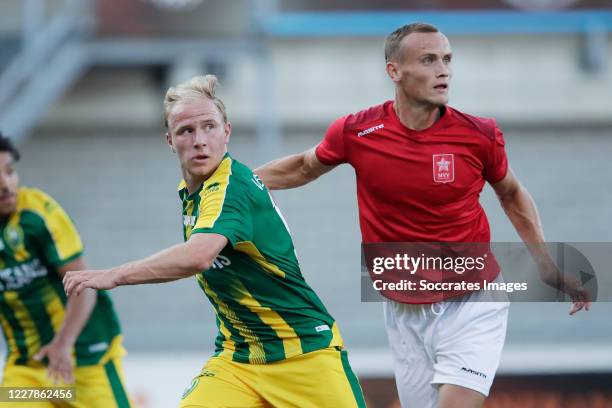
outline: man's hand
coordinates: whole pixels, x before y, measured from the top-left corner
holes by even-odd
[[[583,309],[588,312],[592,304],[592,294],[582,284],[572,277],[562,273],[554,263],[547,252],[540,252],[536,259],[542,280],[547,284],[567,294],[571,299],[573,303],[569,313],[571,316]]]
[[[570,310],[569,315],[573,315],[584,308],[585,312],[590,310],[592,303],[591,298],[591,293],[587,289],[582,286],[578,286],[574,283],[569,285],[571,287],[565,286],[565,292],[571,297],[573,304]]]
[[[56,384],[63,382],[66,384],[74,384],[73,365],[71,355],[71,347],[60,343],[61,342],[52,341],[40,349],[38,353],[33,357],[37,361],[41,361],[46,357],[48,361],[48,377]]]
[[[112,270],[84,270],[80,271],[70,271],[66,273],[63,279],[64,288],[67,295],[69,296],[74,293],[77,297],[84,289],[88,288],[100,290],[116,288],[117,284],[115,274]]]
[[[504,210],[521,238],[526,245],[539,269],[542,280],[549,285],[568,294],[572,300],[573,304],[568,314],[572,315],[584,308],[587,312],[591,306],[592,294],[577,281],[561,273],[553,262],[547,249],[539,215],[533,200],[527,191],[520,183],[509,167],[507,173],[503,180],[492,185]]]
[[[574,301],[570,311],[568,315],[573,315],[584,308],[586,310],[584,311],[589,311],[592,304],[593,303],[589,301],[587,302],[580,302]]]

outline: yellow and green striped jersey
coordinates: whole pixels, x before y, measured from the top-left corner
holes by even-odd
[[[226,155],[214,173],[193,193],[189,194],[184,181],[178,186],[183,208],[184,240],[197,233],[216,233],[227,237],[229,243],[220,253],[210,269],[196,275],[197,281],[214,307],[219,332],[215,344],[215,355],[245,363],[262,364],[277,361],[323,348],[342,346],[342,339],[334,320],[302,276],[288,227],[265,186],[249,168]]]
[[[81,240],[71,220],[57,202],[41,191],[33,188],[19,188],[17,195],[17,209],[11,216],[0,220],[0,322],[8,349],[7,364],[30,364],[40,347],[50,342],[62,324],[67,300],[57,268],[81,256],[83,250]],[[123,353],[122,347],[110,347],[117,344],[120,333],[119,323],[108,294],[100,290],[92,315],[76,341],[74,355],[77,366],[97,364],[102,357],[108,358],[109,353]]]

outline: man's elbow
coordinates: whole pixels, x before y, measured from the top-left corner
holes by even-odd
[[[311,182],[315,180],[319,177],[319,174],[316,174],[316,172],[312,171],[312,169],[305,167],[304,167],[300,169],[300,176],[301,184],[306,184]]]
[[[506,207],[511,204],[516,201],[515,200],[516,196],[514,192],[506,192],[508,193],[501,194],[497,194],[497,197],[502,206],[502,207]]]
[[[217,256],[228,243],[228,239],[222,235],[214,233],[193,234],[185,244],[185,249],[181,254],[181,258],[187,260],[188,266],[187,268],[193,270],[192,274],[200,273],[209,269],[213,266]]]
[[[211,267],[214,261],[214,257],[210,253],[210,252],[198,245],[195,245],[191,242],[186,242],[186,247],[187,251],[183,253],[181,265],[181,273],[182,277],[188,277],[207,270]]]
[[[305,158],[303,164],[300,169],[300,176],[304,185],[315,180],[328,171],[333,167],[325,166],[315,161],[317,159],[309,158]]]
[[[212,267],[214,260],[213,258],[207,255],[203,255],[194,257],[191,263],[189,268],[192,272],[192,274],[195,274],[206,271]]]

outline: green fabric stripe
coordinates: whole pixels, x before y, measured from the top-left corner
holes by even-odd
[[[115,366],[112,360],[107,363],[104,366],[105,371],[108,379],[111,386],[114,397],[118,408],[130,408],[131,406],[128,397],[121,379],[118,374]]]
[[[202,185],[195,196],[194,197],[194,213],[199,214],[199,210],[201,201],[201,197],[202,198],[200,194],[201,190],[202,190],[203,184]]]
[[[284,348],[282,340],[270,326],[263,322],[257,313],[253,312],[248,308],[238,303],[237,298],[240,294],[234,293],[232,295],[232,302],[226,302],[234,311],[240,320],[249,328],[255,328],[258,330],[255,334],[258,338],[260,343],[263,347],[266,361],[284,359],[285,355]],[[260,303],[253,295],[256,292],[251,291],[241,282],[244,288]],[[241,281],[240,277],[235,279]],[[233,284],[232,289],[236,288]]]
[[[45,286],[48,291],[48,284],[37,285],[33,292],[24,297],[20,292],[19,298],[27,310],[37,330],[41,347],[51,342],[54,336],[54,330],[51,323],[51,318],[46,309],[46,305]]]
[[[77,357],[77,366],[81,366],[97,364],[108,350],[90,351],[90,346],[97,343],[104,342],[110,345],[114,339],[121,331],[118,318],[115,312],[109,295],[104,291],[98,291],[96,304],[86,324],[77,339],[75,346]]]
[[[225,339],[220,330],[220,325],[221,323],[217,306],[210,297],[206,294],[204,285],[196,278],[196,281],[200,287],[202,291],[209,300],[215,312],[215,322],[217,327],[218,333],[215,339],[215,349],[214,356],[218,356],[223,350],[223,343]],[[230,338],[235,341],[232,334],[230,329]]]
[[[235,351],[233,352],[232,359],[236,361],[236,354],[248,354],[248,345],[245,338],[241,335],[233,325],[223,315],[219,313],[217,315],[220,320],[222,320],[226,328],[230,333],[230,339],[234,342],[235,346]],[[221,333],[219,332],[215,345],[220,348],[222,348],[222,345],[225,339]]]
[[[27,348],[25,342],[25,338],[23,329],[20,326],[17,319],[14,314],[13,310],[5,302],[4,297],[4,293],[0,293],[0,310],[4,316],[11,327],[13,332],[15,342],[19,356],[15,362],[15,364],[25,364],[28,359],[28,355]],[[5,335],[5,337],[8,345],[8,340]]]
[[[366,408],[366,406],[361,387],[357,378],[353,372],[348,361],[347,351],[343,350],[340,350],[342,365],[346,376],[349,382],[354,396],[358,407],[361,408]]]
[[[245,254],[238,254],[243,256],[250,265],[243,269],[250,270],[251,275],[255,274],[255,269],[259,271],[259,275],[256,280],[245,277],[238,278],[242,285],[261,306],[267,307],[278,314],[296,333],[299,336],[298,332],[288,319],[282,316],[277,307],[274,307],[265,299],[271,296],[275,298],[279,295],[283,293],[284,288],[278,284],[278,278],[273,277],[260,266],[253,261]],[[250,322],[249,326],[257,329],[258,334],[265,336],[265,341],[262,341],[267,361],[275,361],[286,358],[283,341],[277,334],[272,327],[263,322],[257,314],[236,302],[233,308],[240,317],[244,316]],[[304,345],[301,338],[299,339],[303,350]],[[236,298],[237,294],[232,296]],[[291,306],[295,308],[295,304]]]
[[[227,319],[227,318],[220,313],[219,308],[216,302],[206,293],[202,284],[198,281],[197,281],[200,286],[209,300],[215,310],[216,318],[224,323],[225,327],[230,333],[230,339],[235,343],[236,349],[234,352],[234,354],[241,352],[248,352],[248,347],[244,337],[240,335],[233,325]],[[222,344],[225,339],[219,330],[218,336],[215,341],[215,345],[217,349],[216,353],[220,353],[222,348]]]
[[[225,339],[223,335],[221,334],[220,325],[221,323],[219,318],[218,315],[215,315],[215,322],[217,327],[218,335],[216,336],[214,344],[215,344],[215,350],[214,356],[218,356],[223,350],[223,342]]]
[[[53,285],[48,283],[44,285],[39,288],[41,293],[40,297],[45,305],[47,305],[57,298],[62,305],[63,303],[61,298],[53,288]],[[52,316],[47,313],[46,311],[45,315],[47,316],[46,321],[51,329],[53,337],[56,334],[52,325]],[[46,344],[53,339],[48,340],[41,337],[41,346]]]
[[[182,204],[183,206],[183,216],[193,216],[197,217],[199,213],[199,209],[201,198],[199,193],[193,197],[193,200],[189,200],[188,198],[184,199]],[[184,241],[188,241],[187,232],[187,227],[184,223],[184,217],[183,219],[183,235]],[[191,212],[188,212],[186,209],[189,201],[193,201],[193,206]],[[198,192],[202,189],[203,184],[198,191]]]
[[[59,298],[62,304],[65,306],[67,302],[67,297],[65,293],[64,288],[59,276],[52,269],[49,272],[48,280],[52,289]]]
[[[296,278],[290,274],[283,279],[272,276],[245,254],[241,254],[249,265],[243,268],[253,272],[240,278],[244,286],[262,306],[268,307],[276,312],[295,332],[299,339],[303,353],[309,352],[328,347],[333,335],[332,330],[317,333],[313,330],[317,325],[327,324],[331,329],[335,320],[329,315],[321,302],[312,289],[311,290],[300,276]],[[281,339],[279,346],[284,353]]]
[[[199,212],[201,200],[201,196],[199,194],[204,184],[202,184],[202,185],[198,191],[198,194],[194,197],[193,202],[193,210],[191,214],[188,215],[194,216],[197,218],[199,216]],[[191,228],[195,227],[195,223],[192,227]],[[192,234],[193,232],[193,228],[191,232]],[[196,223],[197,223],[197,219],[196,218]]]
[[[34,230],[36,235],[36,245],[43,251],[40,258],[45,260],[47,264],[56,265],[62,263],[57,248],[49,230],[47,229],[47,225],[44,218],[38,213],[28,209],[21,211],[20,218],[20,224],[24,229],[28,229],[28,226]],[[31,248],[28,246],[25,248],[29,251]]]

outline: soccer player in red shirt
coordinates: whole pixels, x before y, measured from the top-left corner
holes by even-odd
[[[352,165],[356,173],[360,224],[363,243],[400,242],[490,242],[490,232],[488,220],[479,202],[479,195],[486,181],[493,187],[503,208],[523,241],[530,243],[530,251],[541,268],[546,281],[553,282],[560,276],[543,244],[544,236],[536,206],[508,165],[502,133],[494,120],[467,115],[447,105],[451,71],[452,51],[447,37],[431,24],[416,23],[401,27],[388,36],[385,43],[386,72],[395,85],[395,99],[333,121],[320,145],[307,151],[271,162],[255,171],[270,189],[284,189],[305,185],[343,162]],[[479,302],[485,295],[482,291],[465,294],[461,302],[422,300],[421,304],[407,304],[391,301],[385,302],[385,322],[394,361],[396,381],[402,406],[420,408],[481,407],[490,389],[499,361],[505,337],[508,308],[508,302]],[[591,305],[579,283],[565,280],[565,289],[574,300],[570,315]]]

